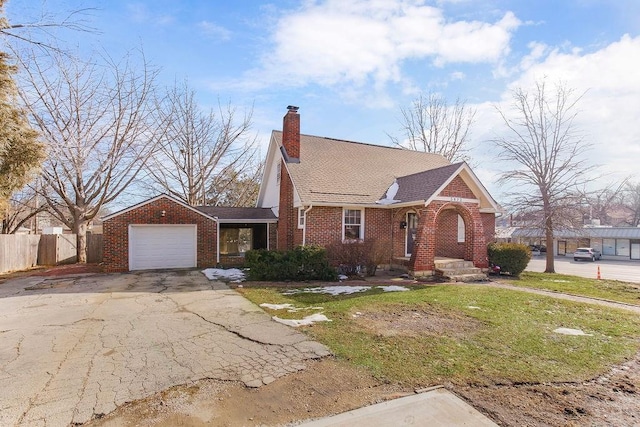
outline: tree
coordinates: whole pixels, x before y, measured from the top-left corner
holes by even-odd
[[[164,134],[162,122],[158,121],[155,106],[155,82],[157,71],[151,68],[142,57],[141,63],[135,65],[129,56],[118,63],[108,58],[92,58],[87,61],[72,60],[67,54],[52,51],[51,62],[45,62],[41,57],[36,60],[34,55],[22,58],[24,71],[21,96],[30,114],[31,119],[49,146],[49,154],[41,173],[43,185],[41,193],[52,215],[72,230],[77,236],[78,262],[86,262],[86,234],[88,223],[97,216],[101,208],[121,195],[136,179]]]
[[[466,160],[468,151],[467,142],[470,133],[470,129],[475,119],[476,111],[467,107],[465,102],[458,98],[453,106],[449,106],[445,98],[437,94],[431,93],[427,96],[421,94],[417,99],[413,101],[411,107],[401,109],[402,116],[401,120],[403,139],[390,136],[393,143],[398,146],[413,150],[440,154],[452,162]]]
[[[214,177],[207,193],[207,204],[213,206],[252,207],[256,205],[260,185],[260,181],[264,167],[264,163],[260,162],[252,171],[238,172],[232,167],[228,167]]]
[[[621,205],[629,211],[629,216],[626,222],[631,227],[640,227],[640,182],[636,181],[628,181],[622,191],[621,200]]]
[[[9,63],[9,55],[4,52],[0,52],[0,212],[4,212],[8,205],[8,200],[13,192],[21,188],[31,179],[44,158],[44,147],[38,140],[38,133],[31,127],[25,111],[17,106],[18,102],[16,85],[13,77],[17,68]],[[8,27],[8,23],[2,15],[3,11],[4,0],[0,0],[0,28]]]
[[[22,227],[28,225],[32,231],[37,232],[37,215],[47,210],[47,205],[35,191],[30,186],[26,186],[19,191],[14,192],[10,200],[4,216],[2,219],[2,225],[1,234],[14,234]]]
[[[233,170],[239,178],[250,165],[255,153],[255,137],[250,135],[252,111],[246,112],[238,118],[236,107],[219,105],[217,112],[213,110],[203,111],[195,100],[196,93],[185,83],[171,87],[164,101],[158,108],[163,121],[168,124],[164,142],[154,154],[147,168],[153,190],[165,193],[175,197],[190,205],[207,205],[207,191],[218,174]]]
[[[615,209],[620,206],[620,199],[623,191],[628,181],[628,177],[617,183],[609,183],[604,187],[589,191],[585,189],[583,193],[585,204],[581,206],[582,216],[590,225],[592,220],[598,220],[603,225],[618,225],[613,223],[614,219],[612,214]]]
[[[578,114],[578,103],[583,95],[576,95],[574,90],[561,83],[555,84],[555,92],[549,93],[545,80],[536,83],[530,93],[521,87],[512,91],[513,101],[510,112],[496,106],[496,108],[508,130],[507,134],[493,140],[500,152],[500,157],[511,169],[503,173],[500,180],[503,184],[512,184],[514,189],[506,194],[510,199],[513,210],[522,212],[534,210],[541,212],[541,224],[548,247],[545,272],[554,273],[554,253],[552,249],[555,231],[561,227],[570,227],[582,222],[581,215],[577,214],[576,207],[580,205],[582,187],[592,179],[590,175],[592,167],[588,165],[582,154],[590,147],[575,129],[575,119]]]

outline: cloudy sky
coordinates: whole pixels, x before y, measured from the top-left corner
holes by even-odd
[[[451,102],[460,97],[479,112],[471,134],[472,161],[479,176],[499,201],[500,188],[493,183],[501,168],[490,140],[505,131],[494,107],[506,105],[514,88],[527,87],[543,78],[553,82],[561,80],[584,96],[580,102],[580,115],[576,125],[593,148],[589,155],[609,181],[637,173],[640,153],[640,1],[634,0],[291,0],[268,1],[158,0],[125,1],[121,0],[9,0],[5,11],[12,22],[31,22],[44,12],[49,20],[67,16],[68,11],[91,8],[82,18],[96,33],[59,32],[60,41],[84,49],[98,46],[117,58],[129,49],[142,47],[148,60],[162,68],[163,85],[187,78],[204,106],[214,106],[219,100],[244,108],[254,107],[255,130],[266,145],[271,129],[279,129],[287,104],[300,106],[302,133],[386,145],[390,144],[388,134],[398,135],[400,108],[409,106],[421,91],[439,93]]]

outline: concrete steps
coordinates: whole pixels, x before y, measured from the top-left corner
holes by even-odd
[[[448,279],[453,282],[468,282],[485,281],[487,280],[487,276],[481,269],[474,266],[472,261],[467,261],[459,259],[443,258],[435,259],[435,273],[439,276]]]

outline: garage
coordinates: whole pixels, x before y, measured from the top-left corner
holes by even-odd
[[[162,225],[149,224],[145,225],[129,225],[129,270],[140,270],[170,268],[192,268],[197,266],[197,226],[193,224],[182,224]]]

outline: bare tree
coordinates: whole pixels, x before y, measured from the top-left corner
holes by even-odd
[[[507,194],[511,201],[512,210],[521,212],[534,210],[541,212],[541,224],[548,247],[545,272],[554,273],[554,252],[552,247],[555,231],[560,228],[582,223],[582,219],[575,208],[579,205],[582,194],[579,190],[591,179],[590,174],[592,167],[588,165],[583,155],[589,146],[576,130],[574,122],[578,112],[578,103],[583,95],[576,95],[574,90],[561,83],[555,85],[555,92],[549,93],[545,80],[536,83],[530,92],[518,87],[513,92],[513,101],[510,112],[496,107],[508,130],[507,135],[492,140],[499,147],[501,157],[511,169],[502,174],[501,180],[503,184],[512,185],[514,189]]]
[[[265,162],[261,162],[251,170],[246,170],[243,172],[238,172],[230,166],[226,168],[215,176],[208,190],[207,197],[207,204],[214,206],[251,207],[256,205],[260,184],[260,180],[262,176]]]
[[[624,189],[628,182],[628,177],[619,182],[612,182],[601,188],[593,190],[584,189],[583,192],[584,203],[581,207],[582,217],[590,223],[594,220],[598,221],[603,225],[616,225],[611,222],[615,220],[612,215],[613,211],[620,205],[620,199]]]
[[[402,138],[390,136],[393,143],[398,146],[413,150],[440,154],[453,162],[466,160],[469,149],[466,145],[470,134],[470,129],[475,119],[476,111],[467,107],[465,102],[458,98],[453,106],[449,105],[444,97],[434,93],[426,96],[422,94],[412,102],[411,108],[402,108],[401,126]]]
[[[236,108],[228,104],[225,106],[219,105],[217,110],[202,111],[195,98],[195,92],[184,82],[171,88],[163,103],[159,107],[159,112],[168,125],[165,141],[148,164],[147,170],[153,189],[170,195],[182,200],[189,205],[205,205],[208,199],[207,190],[216,176],[229,168],[241,174],[251,163],[256,151],[255,136],[250,135],[252,111],[246,112],[239,117]]]
[[[47,205],[33,189],[33,187],[25,186],[22,190],[14,192],[9,202],[9,206],[5,211],[4,217],[2,219],[2,225],[1,234],[14,234],[22,227],[28,225],[32,232],[37,232],[37,215],[47,210]]]
[[[626,222],[629,226],[636,227],[640,227],[640,182],[636,181],[628,181],[621,193],[620,198],[621,205],[629,212],[629,216]]]
[[[68,55],[52,54],[50,63],[44,63],[42,57],[35,60],[35,55],[21,58],[24,70],[21,96],[30,113],[33,122],[50,149],[42,171],[43,189],[41,193],[53,215],[77,235],[78,262],[86,262],[86,233],[89,222],[94,219],[102,207],[115,199],[136,179],[163,136],[163,125],[157,120],[154,105],[156,71],[145,62],[143,55],[140,63],[135,63],[130,56],[118,63],[108,58],[93,58],[88,61],[72,61]]]

